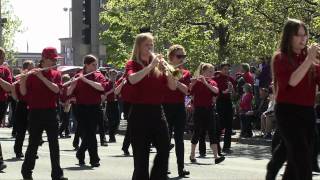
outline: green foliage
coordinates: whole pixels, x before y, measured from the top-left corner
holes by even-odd
[[[15,35],[17,32],[21,32],[21,22],[18,18],[18,17],[13,14],[13,9],[10,3],[10,0],[2,0],[2,18],[6,18],[8,20],[7,21],[4,25],[2,31],[3,29],[2,36],[3,34],[2,40],[3,40],[2,44],[6,51],[6,59],[8,59],[10,61],[14,61],[14,54],[16,51],[16,49],[14,47],[14,39]]]
[[[179,0],[109,0],[105,6],[104,10],[101,14],[100,22],[108,27],[107,30],[101,33],[101,37],[107,46],[107,61],[118,66],[123,66],[126,61],[130,56],[135,36],[141,27],[150,27],[152,32],[156,38],[155,48],[157,52],[165,54],[168,47],[173,44],[181,44],[186,48],[188,55],[188,62],[187,66],[192,70],[196,68],[201,61],[216,64],[226,61],[230,63],[251,62],[255,61],[260,57],[271,56],[276,49],[282,27],[288,17],[301,19],[309,26],[311,38],[315,41],[314,37],[320,34],[320,0],[307,0],[303,1],[289,0],[187,0],[183,1]]]

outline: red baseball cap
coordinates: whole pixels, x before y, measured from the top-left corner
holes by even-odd
[[[50,59],[55,60],[63,58],[62,56],[58,55],[57,50],[56,48],[52,47],[47,47],[43,49],[42,54],[42,58],[45,59]]]

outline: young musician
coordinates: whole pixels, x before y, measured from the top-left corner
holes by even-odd
[[[129,84],[126,79],[127,78],[127,74],[124,74],[116,83],[116,87],[114,93],[121,99],[123,103],[123,107],[124,119],[127,120],[127,127],[124,139],[123,141],[122,150],[125,156],[129,156],[130,155],[129,148],[131,141],[130,129],[128,121],[129,117],[129,111],[132,103],[133,95],[132,97],[133,91],[132,85]]]
[[[195,155],[195,149],[200,137],[203,132],[207,132],[209,136],[211,149],[212,149],[215,160],[215,164],[221,163],[226,158],[218,155],[218,148],[217,144],[219,141],[218,137],[215,136],[216,126],[216,122],[213,111],[213,96],[218,94],[219,90],[216,83],[212,78],[214,74],[214,68],[212,64],[206,63],[201,63],[198,68],[195,74],[196,79],[192,80],[190,85],[191,93],[189,93],[193,96],[194,104],[194,116],[193,114],[194,122],[194,133],[192,137],[191,143],[191,151],[190,158],[191,162],[196,162]]]
[[[235,89],[235,82],[233,78],[228,75],[229,71],[230,65],[226,63],[224,63],[220,65],[220,72],[215,75],[214,80],[217,84],[219,89],[219,94],[216,103],[216,109],[218,113],[219,117],[220,125],[222,129],[225,129],[224,140],[223,149],[221,150],[225,153],[231,153],[231,137],[232,131],[233,109],[232,100],[231,98],[232,94]],[[220,142],[218,146],[220,152]],[[219,133],[220,137],[221,133]]]
[[[44,129],[46,131],[48,138],[50,153],[51,165],[52,167],[51,176],[53,180],[66,180],[67,178],[63,177],[63,172],[60,166],[60,159],[58,137],[58,124],[56,108],[58,104],[56,104],[60,89],[61,83],[61,76],[60,72],[48,67],[53,67],[56,63],[58,58],[62,58],[57,53],[56,49],[52,47],[46,47],[42,53],[42,61],[43,59],[42,67],[47,69],[42,71],[38,69],[33,70],[34,73],[28,76],[22,77],[20,81],[20,87],[21,95],[23,96],[27,95],[27,102],[29,109],[29,115],[28,119],[29,127],[29,142],[26,153],[25,159],[23,163],[21,172],[24,179],[32,179],[32,170],[34,169],[37,150]]]
[[[26,132],[28,125],[28,115],[27,100],[26,96],[22,96],[20,90],[20,85],[19,83],[15,83],[13,88],[14,88],[12,92],[13,92],[14,97],[16,97],[17,101],[17,105],[15,113],[16,113],[16,137],[14,147],[14,151],[15,153],[17,158],[21,158],[25,156],[22,152],[22,148]],[[24,74],[28,72],[34,68],[34,64],[32,60],[28,60],[23,62],[22,73]],[[17,81],[21,80],[17,77]]]
[[[67,96],[67,87],[62,87],[61,91],[60,92],[60,98],[61,108],[61,115],[60,115],[62,123],[59,129],[59,134],[61,138],[71,138],[70,134],[69,125],[70,116],[71,104],[74,99],[69,96]],[[62,76],[62,80],[64,84],[70,80],[70,76],[67,74],[66,74]],[[65,134],[63,136],[63,132],[64,130]]]
[[[116,85],[117,71],[115,70],[110,70],[109,73],[109,80],[106,88],[106,92],[105,94],[107,103],[106,108],[106,115],[108,119],[109,138],[109,142],[112,142],[110,143],[116,142],[115,134],[119,126],[120,120],[119,107],[118,100],[114,92],[115,90]]]
[[[90,163],[92,167],[100,167],[97,144],[96,132],[98,121],[101,121],[103,117],[103,113],[101,107],[101,95],[103,94],[106,84],[106,80],[103,74],[97,71],[97,64],[98,62],[96,57],[92,55],[86,55],[84,58],[84,63],[83,72],[77,74],[78,80],[73,81],[68,89],[67,96],[72,94],[75,96],[77,105],[77,115],[78,125],[80,129],[80,136],[82,140],[80,147],[77,152],[76,155],[79,161],[79,165],[81,166],[85,164],[85,152],[88,148],[90,159]]]
[[[173,91],[169,89],[166,93],[163,102],[163,106],[167,122],[168,122],[170,139],[174,130],[175,149],[177,160],[179,177],[184,177],[190,174],[190,172],[184,169],[184,133],[186,121],[185,97],[188,93],[188,88],[190,81],[191,75],[189,71],[183,68],[183,65],[181,64],[186,57],[186,52],[184,48],[180,45],[172,45],[168,50],[168,55],[169,63],[175,67],[178,66],[177,69],[181,72],[182,76],[177,83],[177,89]]]
[[[6,110],[7,104],[6,106],[7,100],[7,91],[8,93],[11,89],[12,77],[12,75],[10,71],[7,67],[3,65],[5,58],[5,51],[4,49],[0,47],[0,117],[1,121],[5,116]],[[1,144],[0,145],[0,171],[6,168],[6,166],[3,160],[3,157],[2,153]]]
[[[312,152],[314,140],[315,116],[314,108],[316,89],[316,85],[320,82],[319,72],[320,74],[319,59],[320,49],[319,45],[311,45],[308,49],[307,45],[308,39],[308,32],[306,26],[302,21],[294,19],[289,19],[284,26],[279,49],[275,54],[272,63],[272,67],[276,101],[275,112],[277,123],[283,143],[286,148],[287,160],[287,165],[282,179],[307,180],[312,180]],[[267,172],[267,179],[275,179],[277,173],[274,168],[268,165]],[[275,160],[280,152],[277,147],[269,164]]]
[[[169,73],[166,73],[162,64],[163,59],[161,55],[154,55],[151,51],[154,46],[153,36],[149,33],[140,33],[136,38],[131,59],[126,63],[126,72],[128,75],[128,83],[132,84],[135,90],[134,97],[134,101],[131,107],[131,112],[129,118],[129,126],[131,130],[132,142],[134,161],[134,170],[132,178],[134,180],[152,180],[159,179],[163,180],[167,179],[168,162],[169,152],[169,136],[167,124],[164,117],[161,105],[163,101],[163,97],[168,86],[172,90],[176,90],[176,82]],[[155,158],[153,167],[149,177],[149,159],[150,145],[151,141],[157,150],[157,153]]]

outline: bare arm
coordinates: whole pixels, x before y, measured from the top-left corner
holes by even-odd
[[[7,92],[9,92],[11,89],[11,84],[7,82],[1,78],[0,79],[0,85],[2,89],[3,89]]]
[[[122,80],[121,84],[116,87],[114,91],[115,94],[118,95],[120,94],[122,89],[126,82],[125,78],[124,80]]]
[[[95,89],[99,91],[104,91],[104,88],[101,83],[96,82],[88,79],[85,77],[83,77],[79,80],[82,80],[86,83],[93,87]]]
[[[177,84],[177,89],[179,90],[186,95],[188,94],[188,87],[184,84],[178,81]]]
[[[317,63],[318,60],[316,58],[317,54],[320,53],[320,49],[318,46],[312,45],[314,46],[311,46],[308,52],[308,56],[307,56],[305,61],[291,74],[289,81],[289,85],[294,87],[295,86],[301,82],[301,81],[307,73],[309,69],[313,63]]]

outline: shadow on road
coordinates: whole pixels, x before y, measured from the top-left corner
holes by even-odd
[[[24,159],[13,157],[12,158],[4,160],[4,161],[9,162],[13,162],[24,161],[22,160]]]
[[[83,165],[85,166],[81,166],[67,167],[62,169],[64,169],[72,171],[76,171],[87,170],[95,170],[90,166]]]

